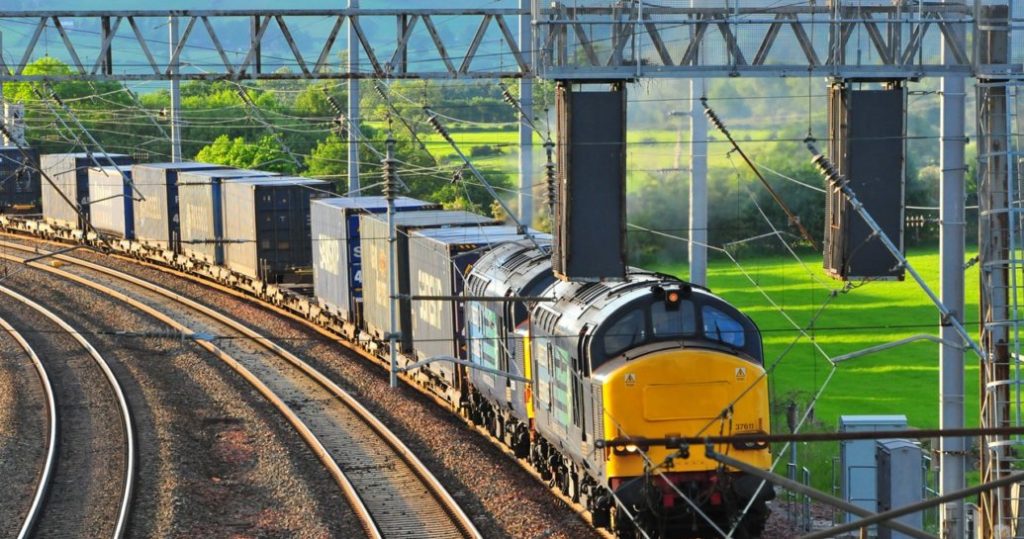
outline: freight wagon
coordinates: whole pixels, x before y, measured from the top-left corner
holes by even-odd
[[[127,171],[132,163],[131,157],[122,154],[80,153],[67,153],[65,154],[46,154],[41,157],[41,170],[53,181],[53,185],[44,181],[41,190],[41,200],[44,219],[50,223],[71,228],[86,229],[88,224],[79,218],[79,211],[84,219],[88,220],[90,208],[89,177],[89,169],[95,166],[111,166],[116,165]],[[70,205],[68,201],[72,202],[74,206]]]
[[[312,262],[310,218],[310,198],[330,196],[331,183],[322,180],[294,177],[236,179],[222,184],[223,197],[222,212],[224,248],[224,264],[232,271],[270,283],[293,282],[309,282],[312,278],[310,267]]]
[[[123,167],[120,172],[116,167],[93,167],[88,170],[90,221],[95,230],[126,239],[134,239],[133,201],[135,194],[131,182],[131,173],[129,167]]]
[[[32,213],[39,211],[41,194],[41,179],[38,171],[39,163],[39,155],[37,150],[31,149],[26,150],[24,154],[17,148],[7,147],[0,149],[0,211],[5,212]]]
[[[178,184],[179,174],[183,172],[227,169],[223,165],[189,162],[177,163],[153,163],[132,165],[132,175],[137,191],[142,196],[135,199],[133,211],[135,236],[142,243],[150,247],[180,252],[180,226]]]
[[[361,318],[362,288],[362,251],[360,243],[360,214],[381,214],[387,211],[387,202],[383,196],[366,197],[343,197],[318,199],[311,202],[311,221],[314,294],[319,300],[321,307],[345,320],[358,324]],[[400,212],[438,209],[440,205],[399,196],[395,201],[395,211]]]
[[[385,215],[360,215],[361,242],[363,259],[363,321],[366,329],[371,336],[381,339],[390,331],[390,307],[388,289],[388,227]],[[494,219],[462,211],[417,211],[395,214],[396,238],[395,248],[396,284],[398,295],[408,295],[410,290],[410,277],[408,273],[409,243],[409,234],[416,229],[451,227],[475,227],[499,224]],[[397,330],[400,335],[399,350],[403,352],[411,351],[412,343],[410,302],[402,299],[398,303]]]
[[[228,168],[230,169],[179,171],[178,176],[178,191],[180,210],[181,249],[183,253],[210,264],[221,265],[224,260],[222,206],[222,183],[233,179],[274,177],[281,175],[271,172]]]

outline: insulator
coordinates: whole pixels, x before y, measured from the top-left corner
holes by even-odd
[[[450,182],[452,184],[456,184],[460,183],[463,179],[463,172],[464,170],[462,166],[454,170]]]
[[[509,90],[503,87],[502,95],[505,102],[515,107],[516,105],[516,101]]]
[[[327,101],[329,105],[336,114],[343,115],[344,112],[340,105],[334,97],[329,93],[327,89],[322,87],[321,89],[324,94]]]
[[[815,154],[812,159],[812,163],[827,180],[831,183],[843,183],[843,179],[829,159],[822,154]]]
[[[450,136],[445,128],[435,114],[431,113],[427,121],[434,129],[437,133],[447,140],[449,140]]]
[[[383,89],[381,84],[377,83],[374,83],[374,88],[377,93],[381,98],[383,100],[387,102],[389,100]]]
[[[545,165],[546,174],[547,202],[550,213],[554,216],[557,199],[557,178],[556,165],[553,158],[554,143],[549,140],[544,144],[547,156],[547,161]]]
[[[728,134],[728,131],[724,124],[717,115],[712,109],[705,107],[705,115],[714,126],[723,133]]]

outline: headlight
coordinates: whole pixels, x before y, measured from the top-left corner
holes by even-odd
[[[648,449],[648,445],[644,443],[644,439],[638,437],[636,438],[631,438],[635,443],[628,444],[623,446],[618,445],[614,447],[613,452],[617,455],[624,456],[637,454]]]
[[[752,433],[743,433],[742,436],[750,436],[742,440],[737,440],[732,443],[733,447],[739,450],[762,450],[769,447],[769,443],[763,438],[757,438],[754,436],[763,435],[767,436],[767,433],[761,432],[756,432]]]

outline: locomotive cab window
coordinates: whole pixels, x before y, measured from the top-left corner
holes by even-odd
[[[745,329],[742,323],[715,307],[706,304],[702,309],[702,314],[705,337],[711,340],[719,341],[731,346],[738,348],[743,348],[745,344]]]
[[[606,330],[604,337],[604,349],[607,356],[614,356],[644,341],[646,336],[646,323],[644,310],[636,309],[625,315]]]
[[[656,302],[651,305],[652,332],[654,339],[660,339],[689,336],[696,335],[696,317],[694,304],[690,301],[682,300],[677,308],[671,310],[662,302]]]

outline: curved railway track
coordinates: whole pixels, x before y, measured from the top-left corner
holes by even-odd
[[[38,519],[46,495],[49,489],[54,470],[58,445],[58,420],[56,402],[52,385],[45,367],[30,344],[17,329],[12,326],[6,319],[0,317],[0,329],[8,333],[11,337],[22,349],[29,358],[38,377],[43,391],[48,426],[45,456],[39,473],[39,477],[28,508],[18,533],[18,539],[25,539],[30,535]]]
[[[76,527],[85,525],[87,518],[111,509],[91,505],[102,504],[104,496],[93,496],[90,487],[95,479],[94,470],[80,465],[105,466],[95,455],[75,459],[74,455],[96,450],[108,441],[91,439],[99,436],[92,428],[103,412],[91,408],[84,416],[58,420],[58,403],[65,399],[64,407],[94,408],[87,403],[75,402],[74,394],[80,395],[87,391],[85,378],[79,378],[67,357],[54,358],[51,364],[55,367],[54,383],[49,382],[50,376],[28,342],[5,321],[2,325],[33,358],[47,391],[47,405],[51,411],[50,441],[37,489],[19,534],[22,538],[35,534],[46,526],[48,533],[64,532],[85,535],[90,532]],[[120,384],[104,358],[74,327],[45,307],[9,288],[0,285],[0,293],[26,306],[48,320],[79,345],[101,372],[112,394],[123,438],[122,451],[124,473],[119,485],[120,492],[112,516],[112,537],[121,538],[125,535],[135,480],[135,461],[136,447],[130,409]],[[54,386],[62,396],[58,397],[51,391]],[[56,486],[69,487],[57,493]]]
[[[33,266],[102,292],[149,314],[183,335],[192,339],[232,367],[279,409],[314,451],[337,482],[371,537],[480,537],[473,523],[433,475],[405,445],[353,397],[298,357],[252,329],[216,311],[157,285],[118,271],[74,257],[54,255],[77,270],[72,272],[33,262]],[[4,247],[29,252],[37,251],[21,244],[0,242]],[[18,262],[25,261],[5,253],[4,258]]]

